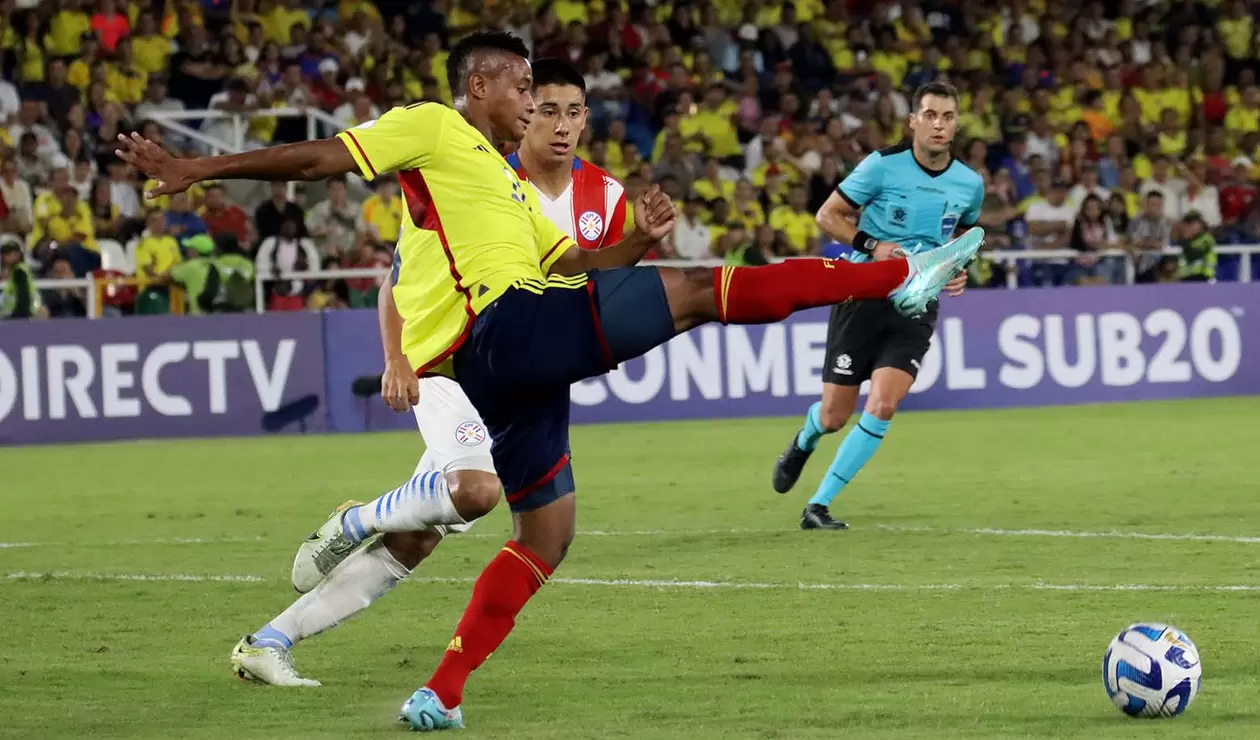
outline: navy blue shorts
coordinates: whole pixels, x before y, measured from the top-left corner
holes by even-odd
[[[669,340],[676,334],[659,272],[650,266],[598,271],[572,278],[554,278],[546,289],[513,288],[483,310],[474,322],[467,339],[454,356],[455,376],[491,434],[494,463],[513,513],[532,511],[576,490],[570,463],[569,428],[570,385],[584,379],[599,376]]]

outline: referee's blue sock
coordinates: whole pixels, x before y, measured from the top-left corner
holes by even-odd
[[[814,452],[821,438],[826,432],[822,427],[820,421],[821,402],[816,402],[808,409],[803,427],[798,435],[796,444],[799,449],[805,452]]]
[[[831,502],[869,460],[881,444],[891,422],[890,420],[882,420],[865,411],[855,426],[847,435],[840,446],[835,457],[815,494],[808,502],[812,505],[829,506]]]

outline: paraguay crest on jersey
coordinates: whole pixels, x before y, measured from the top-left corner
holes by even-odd
[[[623,235],[626,210],[624,187],[609,174],[595,165],[575,157],[573,162],[571,183],[564,193],[553,200],[535,186],[545,216],[556,224],[583,249],[599,249],[619,242]],[[508,163],[522,180],[530,181],[517,152],[507,158]]]

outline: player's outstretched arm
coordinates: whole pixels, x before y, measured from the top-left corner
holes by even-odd
[[[154,143],[134,133],[130,136],[118,135],[117,156],[158,182],[158,186],[145,195],[152,197],[183,192],[196,182],[224,179],[248,179],[270,181],[316,181],[339,175],[358,172],[358,168],[346,145],[341,140],[334,138],[289,144],[244,153],[209,157],[176,158]]]
[[[585,250],[573,245],[553,264],[550,273],[562,275],[573,275],[595,270],[632,266],[642,260],[643,256],[673,230],[677,217],[677,212],[669,198],[654,185],[638,197],[635,207],[635,230],[614,245],[596,250]]]

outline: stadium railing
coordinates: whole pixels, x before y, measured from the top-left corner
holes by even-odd
[[[257,275],[255,287],[256,310],[260,313],[265,312],[265,287],[267,283],[297,280],[306,281],[348,279],[378,279],[386,277],[390,273],[390,268],[338,268],[338,269],[297,272],[283,272],[269,276]],[[1073,250],[996,250],[982,253],[986,259],[1008,266],[1013,266],[1022,261],[1035,262],[1049,262],[1073,260],[1081,254]],[[1219,255],[1236,255],[1240,257],[1238,282],[1252,282],[1251,255],[1260,254],[1260,244],[1220,246],[1216,248]],[[1124,250],[1115,249],[1098,253],[1100,257],[1119,258],[1124,260],[1126,283],[1131,284],[1135,281],[1136,271],[1132,254]],[[699,260],[665,260],[653,261],[651,265],[678,267],[715,267],[724,265],[723,260],[713,259]],[[1008,269],[1006,287],[1010,289],[1018,289],[1018,270]],[[1165,255],[1176,256],[1181,254],[1180,250],[1171,247],[1164,251]]]
[[[78,289],[84,291],[84,304],[87,311],[87,318],[100,318],[104,313],[104,307],[115,292],[139,288],[139,281],[133,276],[112,276],[65,279],[39,279],[33,282],[35,287],[39,291],[69,289],[73,290]],[[187,312],[187,297],[185,291],[177,286],[172,286],[169,292],[171,314],[181,315]]]
[[[267,283],[293,280],[308,281],[346,279],[382,279],[390,273],[389,268],[338,268],[340,269],[297,272],[285,272],[266,277],[258,275],[255,281],[255,309],[259,314],[266,311],[266,287]],[[80,289],[85,291],[85,303],[88,308],[89,318],[99,318],[108,290],[117,285],[119,279],[76,278],[59,280],[43,279],[35,280],[35,287],[41,290]],[[1035,262],[1050,262],[1074,259],[1079,254],[1071,250],[1042,250],[1036,251],[1004,250],[984,253],[987,259],[1010,266],[1022,261]],[[1260,254],[1260,244],[1219,246],[1217,254],[1240,256],[1238,282],[1248,283],[1252,281],[1251,256]],[[653,265],[680,267],[715,267],[724,264],[721,260],[708,259],[694,261],[672,260],[654,261]],[[1116,257],[1124,259],[1126,282],[1133,283],[1135,270],[1131,254],[1122,250],[1110,250],[1099,254],[1106,257]],[[1018,289],[1017,270],[1007,270],[1007,288]],[[1179,250],[1170,247],[1163,253],[1173,256],[1180,254]]]
[[[206,109],[175,111],[157,111],[149,113],[147,117],[169,132],[196,142],[209,150],[209,154],[239,153],[247,149],[248,121],[255,118],[306,118],[306,138],[310,140],[342,130],[342,125],[329,114],[317,108],[262,108],[246,113],[235,113],[214,109]],[[230,121],[233,133],[231,141],[211,135],[191,126],[186,122],[207,121]],[[320,124],[324,125],[327,130],[320,132]]]

